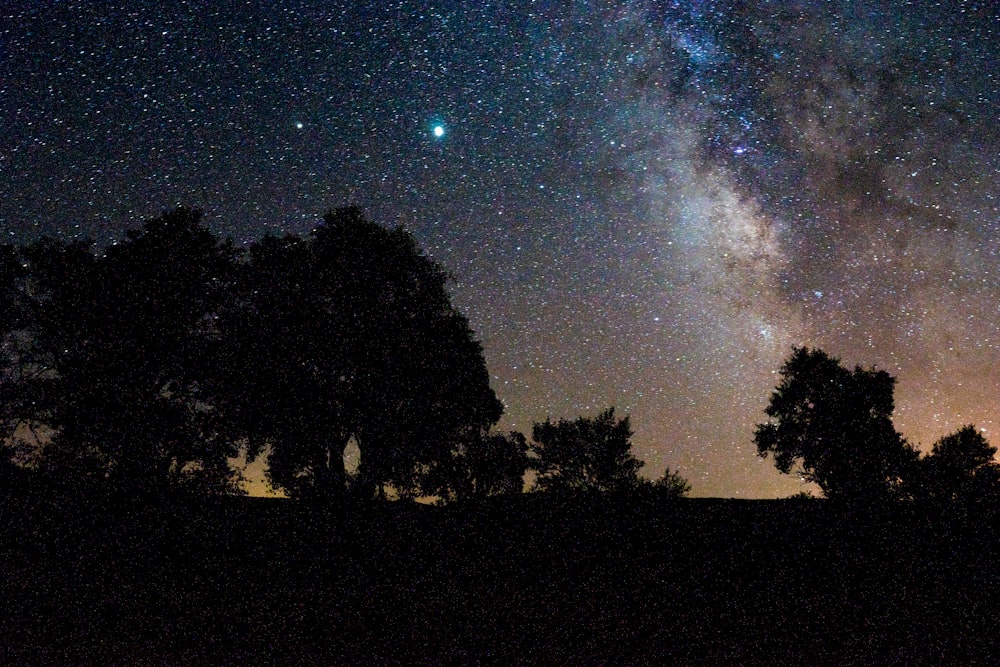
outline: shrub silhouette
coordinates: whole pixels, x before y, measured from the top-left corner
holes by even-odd
[[[685,496],[691,491],[691,485],[678,471],[672,471],[668,466],[665,470],[661,477],[651,483],[652,488],[658,493],[669,498],[677,498]]]
[[[564,420],[554,423],[550,420],[534,425],[532,442],[530,448],[533,455],[532,465],[537,472],[536,486],[541,490],[576,491],[623,491],[635,489],[639,484],[638,472],[644,464],[632,455],[630,439],[632,435],[628,416],[617,420],[613,406],[594,418],[580,417],[574,421]]]

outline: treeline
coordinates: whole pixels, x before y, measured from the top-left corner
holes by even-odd
[[[536,489],[618,491],[654,488],[670,495],[685,495],[690,485],[669,468],[656,484],[637,475],[643,464],[631,454],[629,417],[616,418],[612,408],[593,418],[535,424],[530,442],[523,434],[495,430],[504,408],[490,387],[482,349],[465,317],[449,302],[447,273],[419,249],[403,229],[388,230],[366,219],[357,207],[332,210],[308,236],[268,236],[244,248],[216,236],[203,225],[200,211],[179,208],[126,233],[123,241],[100,250],[90,243],[44,239],[24,246],[0,245],[0,430],[0,465],[9,477],[33,478],[133,495],[185,493],[241,493],[241,473],[230,464],[235,457],[266,457],[269,484],[295,498],[334,501],[349,493],[361,498],[432,496],[451,501],[522,491],[527,471],[533,471]],[[358,471],[348,476],[342,455],[351,442],[361,451]]]
[[[496,430],[504,408],[491,389],[482,349],[465,317],[452,304],[446,287],[451,276],[422,252],[406,230],[381,228],[353,207],[332,210],[308,236],[267,236],[243,248],[205,228],[200,211],[178,208],[127,232],[121,242],[101,249],[88,242],[43,239],[26,245],[0,245],[0,477],[97,488],[127,495],[243,493],[241,471],[230,462],[265,457],[268,483],[293,498],[331,502],[341,498],[430,497],[452,502],[523,491],[527,479],[535,490],[618,492],[654,490],[671,497],[687,494],[690,484],[670,468],[654,483],[639,475],[643,463],[631,453],[631,425],[611,408],[596,416],[534,424],[530,435]],[[1000,465],[983,433],[970,424],[939,440],[924,456],[892,424],[895,378],[880,369],[850,368],[821,350],[794,348],[754,437],[760,456],[773,456],[777,469],[815,483],[828,499],[867,503],[895,501],[1000,505]],[[343,452],[353,442],[361,453],[357,471],[347,474]]]
[[[818,349],[795,348],[781,369],[781,379],[766,410],[769,419],[756,427],[755,440],[760,456],[773,455],[776,467],[783,473],[796,473],[807,481],[816,483],[827,498],[850,503],[914,502],[933,505],[1000,506],[1000,466],[995,459],[997,450],[974,425],[966,425],[935,442],[926,456],[898,432],[893,424],[895,378],[882,369],[856,367],[849,371],[838,359]]]

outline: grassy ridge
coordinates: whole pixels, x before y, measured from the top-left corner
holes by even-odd
[[[997,535],[991,517],[934,517],[911,512],[847,514],[820,502],[564,498],[533,494],[470,508],[392,504],[329,512],[275,499],[220,499],[209,503],[130,506],[37,498],[6,501],[0,509],[3,616],[0,621],[2,659],[39,664],[244,664],[251,661],[279,664],[931,664],[991,662],[1000,643],[996,601],[1000,588]]]

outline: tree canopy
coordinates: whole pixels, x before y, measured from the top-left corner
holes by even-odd
[[[360,477],[369,494],[388,485],[406,489],[423,482],[425,472],[469,444],[491,461],[495,442],[485,436],[503,411],[490,386],[482,351],[465,317],[452,306],[447,289],[448,273],[422,253],[404,229],[389,230],[369,221],[355,208],[332,210],[308,237],[266,237],[242,252],[201,225],[201,213],[182,207],[128,232],[122,242],[96,252],[90,243],[45,239],[24,247],[0,246],[0,321],[3,358],[0,379],[0,440],[10,454],[18,440],[34,442],[33,465],[48,475],[113,484],[125,490],[154,492],[178,485],[197,485],[222,491],[236,491],[238,479],[227,461],[245,446],[250,457],[269,451],[268,479],[295,497],[337,496],[344,490],[343,450],[353,438],[361,452]],[[472,486],[491,490],[513,482],[492,480],[480,470]],[[505,440],[516,455],[519,443]]]
[[[253,246],[241,271],[238,304],[225,313],[220,324],[224,337],[232,342],[221,355],[222,396],[238,431],[258,447],[270,447],[268,476],[272,484],[296,496],[340,494],[344,488],[343,451],[352,437],[360,448],[359,484],[370,491],[392,485],[401,490],[419,486],[418,471],[448,456],[459,441],[488,430],[499,418],[503,408],[490,387],[481,348],[465,318],[451,305],[446,286],[448,275],[418,249],[412,237],[402,229],[388,230],[366,219],[356,207],[331,211],[309,237],[268,237]]]
[[[564,420],[554,423],[550,420],[534,425],[530,448],[533,455],[533,466],[537,473],[536,484],[540,490],[583,491],[623,491],[637,488],[639,482],[638,471],[645,465],[631,453],[632,432],[628,415],[618,420],[613,407],[592,418],[580,417],[573,421]]]
[[[523,492],[524,477],[529,465],[528,446],[524,435],[516,431],[505,433],[484,432],[477,430],[468,433],[466,437],[455,442],[451,451],[427,467],[422,479],[423,492],[445,500],[465,501]]]
[[[202,396],[212,331],[212,316],[223,306],[233,250],[201,225],[199,212],[180,208],[127,233],[125,240],[96,256],[88,243],[41,240],[20,251],[21,273],[11,300],[9,279],[5,307],[16,311],[5,333],[5,366],[0,401],[8,439],[24,429],[47,433],[38,465],[50,474],[105,481],[129,491],[151,491],[171,484],[206,482],[221,489],[232,490],[233,476],[226,459],[235,453],[233,443],[221,439],[215,415]]]
[[[949,503],[954,502],[969,503],[1000,500],[1000,465],[995,460],[997,448],[989,444],[982,432],[970,424],[962,427],[954,433],[944,436],[934,444],[929,455],[920,460],[913,482],[914,494],[918,500]]]
[[[841,365],[840,360],[821,351],[799,346],[781,368],[781,382],[772,394],[766,413],[770,420],[757,426],[754,439],[761,457],[773,455],[776,467],[783,473],[791,473],[794,466],[806,481],[816,482],[827,497],[846,500],[876,500],[893,496],[918,454],[895,429],[892,422],[894,378],[885,371],[858,367],[851,371]]]

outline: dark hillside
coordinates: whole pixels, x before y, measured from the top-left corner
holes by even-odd
[[[840,513],[822,502],[567,498],[533,494],[466,508],[386,504],[331,514],[290,501],[230,498],[209,503],[129,506],[93,499],[6,500],[2,508],[2,659],[25,664],[463,664],[931,664],[991,662],[1000,638],[994,602],[1000,589],[997,536],[986,519]]]

